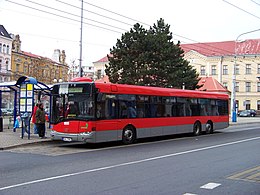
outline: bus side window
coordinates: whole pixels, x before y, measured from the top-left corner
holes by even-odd
[[[174,117],[178,116],[177,113],[177,106],[178,105],[174,104],[172,106],[172,116]]]
[[[186,116],[192,116],[192,111],[190,107],[190,104],[186,104],[185,106]]]
[[[183,103],[179,103],[181,104],[178,104],[178,112],[180,117],[181,117],[185,116],[185,108]]]
[[[200,105],[200,116],[206,116],[207,115],[205,105],[201,104]]]
[[[119,101],[119,118],[127,118],[127,107],[125,102],[123,101]]]
[[[145,114],[144,116],[144,113],[142,109],[138,109],[137,112],[137,117],[140,118],[144,118]]]

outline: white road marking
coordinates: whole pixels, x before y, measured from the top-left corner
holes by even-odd
[[[205,189],[210,189],[211,190],[221,185],[222,184],[216,183],[210,183],[206,184],[200,187],[200,188]]]
[[[184,194],[182,195],[196,195],[198,194],[186,193]]]
[[[78,175],[106,170],[119,167],[137,164],[151,161],[155,160],[159,160],[165,158],[182,155],[197,152],[212,149],[227,146],[237,144],[250,141],[256,140],[260,139],[260,137],[256,137],[252,138],[236,141],[222,144],[210,146],[202,148],[195,149],[182,152],[174,153],[171,154],[154,157],[149,158],[135,161],[118,164],[109,166],[92,169],[74,173],[61,175],[52,177],[35,180],[18,184],[11,185],[9,186],[1,187],[0,190],[1,191],[13,188],[24,186],[37,183],[53,180],[69,177]]]

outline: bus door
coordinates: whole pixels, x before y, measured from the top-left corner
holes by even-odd
[[[118,114],[117,112],[118,108],[118,104],[116,98],[116,96],[112,94],[105,94],[99,93],[97,97],[96,110],[96,119],[97,117],[96,124],[96,140],[97,142],[110,141],[117,141],[119,138],[119,125],[120,121],[118,118]]]

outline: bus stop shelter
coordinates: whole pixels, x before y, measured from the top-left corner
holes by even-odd
[[[43,83],[38,81],[34,78],[33,77],[21,76],[17,81],[13,81],[0,83],[0,132],[3,131],[3,126],[2,107],[2,102],[3,98],[2,97],[3,93],[13,93],[13,106],[12,111],[13,109],[13,113],[12,115],[13,119],[16,119],[17,115],[20,111],[20,101],[18,101],[18,97],[19,99],[20,97],[21,86],[24,84],[33,84],[33,89],[32,93],[35,94],[40,94],[44,93],[45,94],[50,95],[50,91],[52,86],[49,86]],[[14,127],[15,120],[13,120],[13,125]],[[33,103],[34,105],[34,100]]]

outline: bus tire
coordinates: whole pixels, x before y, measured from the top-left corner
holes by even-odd
[[[201,134],[201,126],[200,122],[196,121],[198,122],[195,122],[193,128],[193,132],[194,136],[197,136]]]
[[[135,141],[136,137],[136,133],[135,129],[131,126],[126,126],[123,131],[122,138],[122,142],[125,144],[131,144]]]
[[[209,120],[206,124],[206,133],[208,134],[212,134],[213,132],[213,123],[210,121]]]

